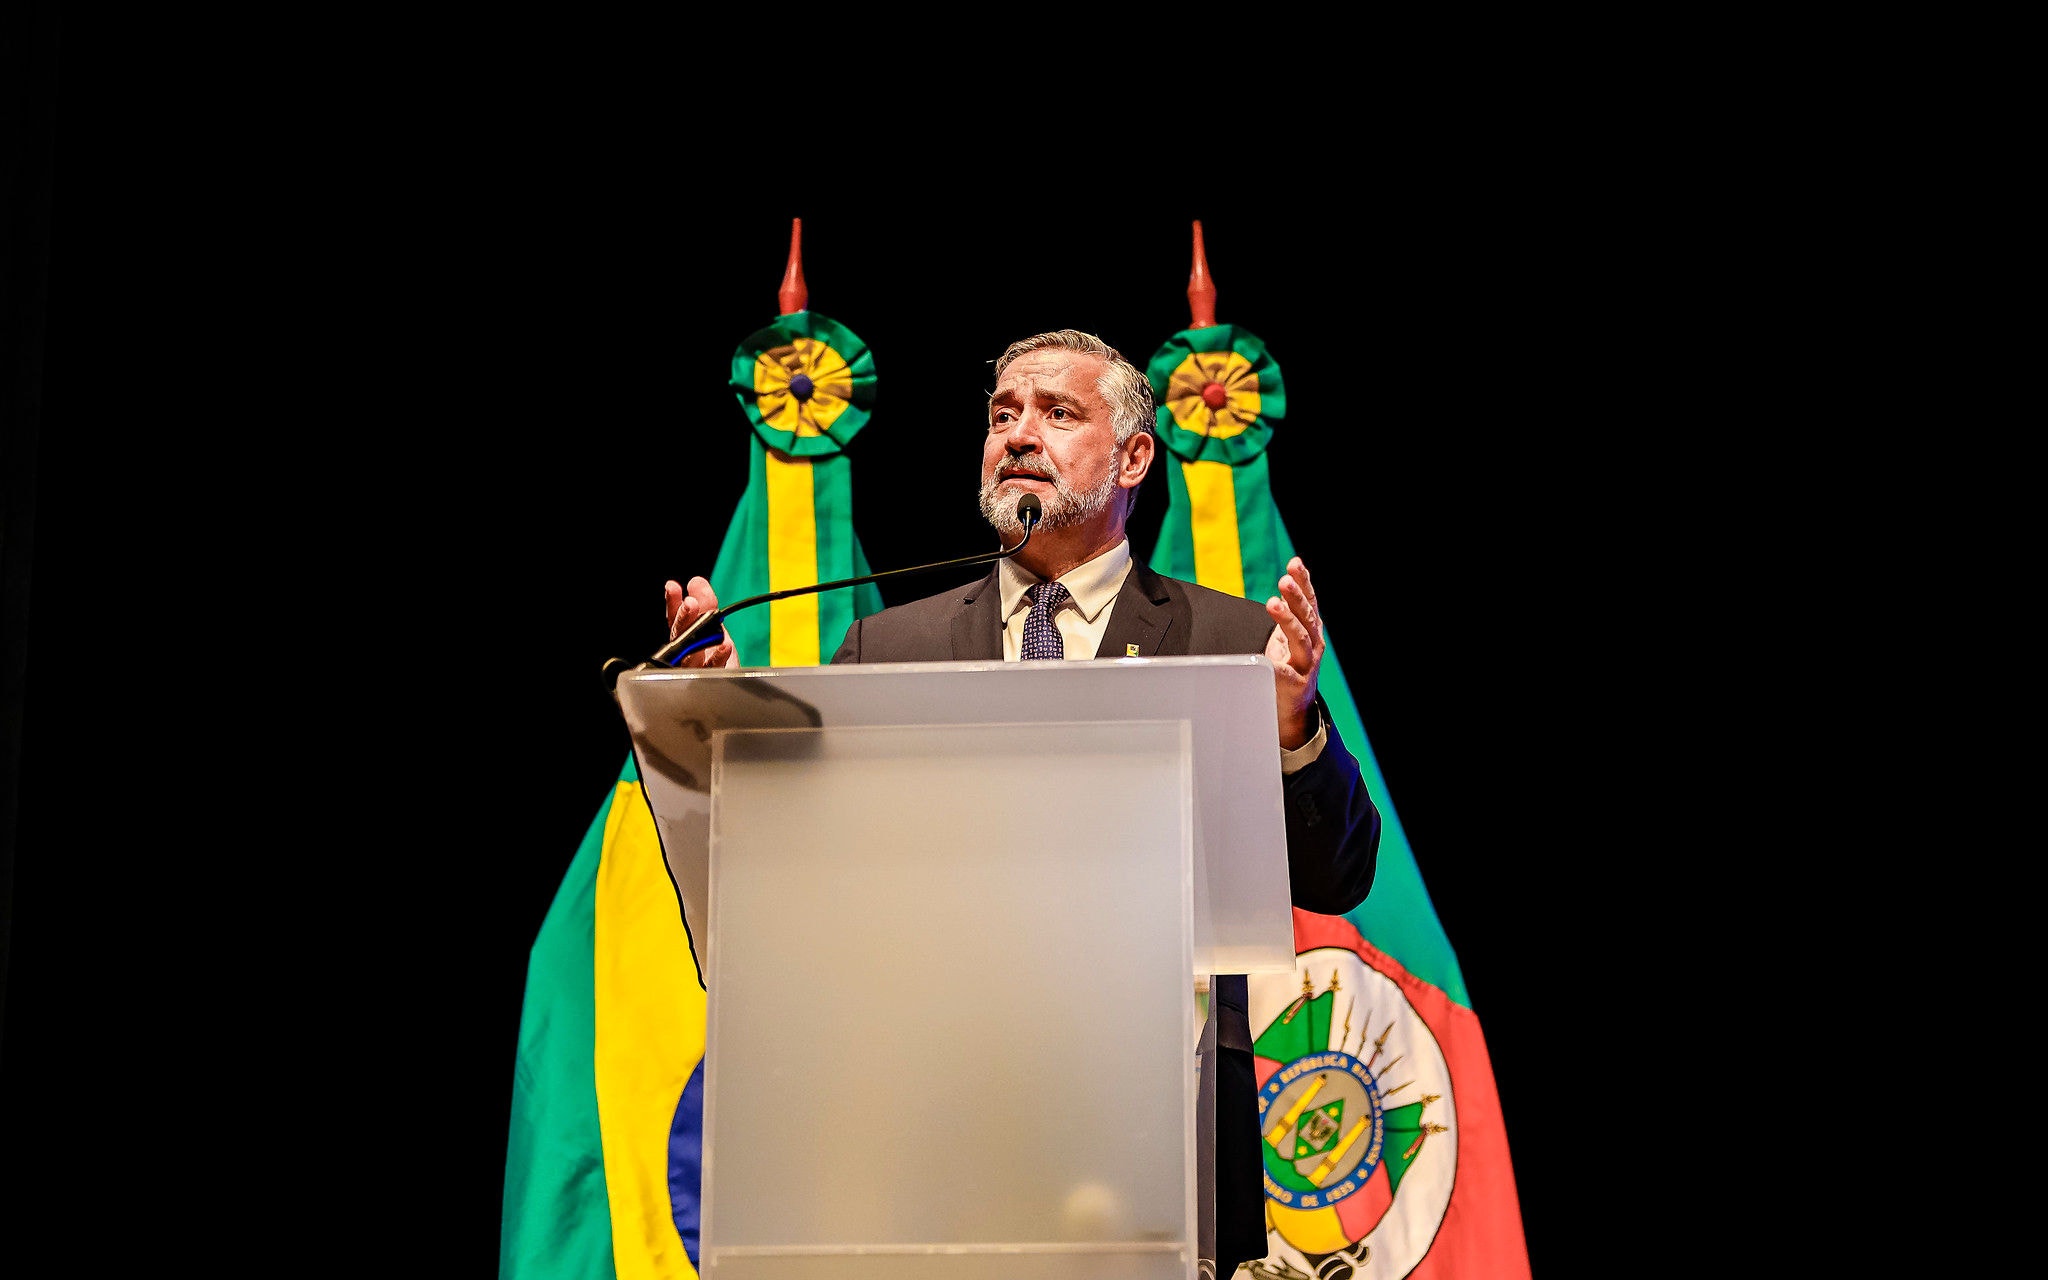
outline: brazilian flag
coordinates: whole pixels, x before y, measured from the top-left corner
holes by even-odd
[[[574,856],[531,950],[517,1054],[501,1233],[500,1280],[697,1280],[706,996],[634,762],[629,756]],[[748,479],[710,576],[725,601],[870,573],[852,523],[850,465],[843,449],[869,418],[875,395],[875,363],[865,344],[844,325],[800,309],[749,335],[732,354],[730,383],[752,432]],[[725,624],[744,664],[819,666],[855,619],[882,607],[879,590],[865,586],[801,596],[736,613]]]

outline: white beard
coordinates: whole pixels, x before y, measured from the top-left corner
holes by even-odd
[[[1114,467],[1106,473],[1101,484],[1093,491],[1081,494],[1052,470],[1050,463],[1044,463],[1045,471],[1036,474],[1051,483],[1053,492],[1044,495],[1038,528],[1050,531],[1087,522],[1104,511],[1118,489]],[[1003,494],[998,474],[1005,467],[1029,466],[1034,464],[1008,462],[1001,464],[982,483],[979,496],[980,511],[1006,543],[1022,537],[1024,530],[1016,512],[1017,493]]]

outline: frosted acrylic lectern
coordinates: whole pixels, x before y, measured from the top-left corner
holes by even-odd
[[[1015,663],[959,662],[626,673],[615,689],[708,992],[699,1270],[709,1280],[1187,1280],[1200,1254],[1195,975],[1293,971],[1294,959],[1271,665],[1262,655]]]

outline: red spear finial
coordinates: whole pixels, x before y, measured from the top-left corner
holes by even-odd
[[[1215,311],[1216,289],[1210,277],[1205,255],[1201,222],[1197,219],[1193,224],[1193,263],[1187,291],[1191,312],[1191,329],[1215,326]]]
[[[808,302],[808,293],[802,270],[801,253],[801,218],[793,218],[789,257],[785,275],[777,297],[781,314],[791,314],[806,309]]]

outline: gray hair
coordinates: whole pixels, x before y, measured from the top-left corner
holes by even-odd
[[[1008,365],[1020,356],[1040,350],[1057,349],[1104,358],[1107,365],[1095,384],[1110,408],[1115,441],[1119,447],[1140,431],[1153,431],[1156,423],[1154,400],[1147,376],[1114,348],[1093,335],[1072,328],[1035,335],[1012,343],[994,363],[994,376],[999,382]]]

